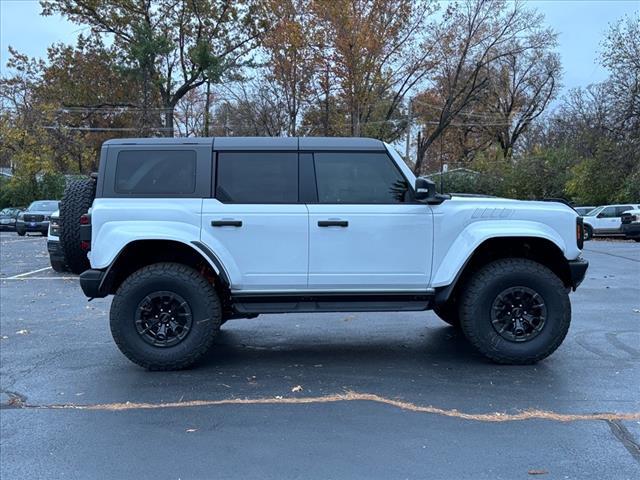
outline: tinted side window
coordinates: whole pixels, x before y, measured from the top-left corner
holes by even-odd
[[[616,212],[615,207],[605,207],[600,214],[601,218],[613,218],[616,216]]]
[[[318,153],[314,155],[319,203],[358,204],[378,204],[401,203],[409,200],[409,186],[404,178],[390,159],[385,153],[370,153],[348,152],[346,153]]]
[[[115,192],[126,194],[142,194],[146,195],[157,194],[190,194],[195,192],[196,172],[196,152],[188,150],[169,150],[165,151],[153,150],[123,150],[118,155],[115,176]]]
[[[216,198],[222,202],[229,203],[298,203],[298,153],[264,152],[218,152],[217,171]]]
[[[616,216],[621,216],[625,211],[632,210],[633,208],[633,207],[629,205],[627,206],[616,207]]]

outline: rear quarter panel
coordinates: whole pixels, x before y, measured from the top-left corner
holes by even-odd
[[[188,242],[200,239],[202,199],[190,198],[173,199],[137,198],[133,201],[128,198],[96,198],[91,209],[92,233],[92,241],[91,250],[88,255],[92,268],[100,269],[109,266],[123,248],[132,241],[147,239],[174,240],[194,247]]]

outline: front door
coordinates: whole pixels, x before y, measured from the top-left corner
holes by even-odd
[[[615,232],[619,229],[621,224],[621,220],[617,213],[616,207],[612,206],[608,206],[603,209],[596,217],[594,220],[594,230],[599,233],[611,233]]]
[[[305,289],[307,284],[308,242],[308,212],[306,206],[298,202],[298,152],[218,152],[216,164],[215,198],[203,200],[201,239],[219,259],[229,277],[232,291],[261,292]]]
[[[414,202],[407,181],[385,152],[327,152],[314,154],[318,202],[309,205],[309,289],[324,291],[425,291],[430,281],[433,228],[431,209],[426,205]]]

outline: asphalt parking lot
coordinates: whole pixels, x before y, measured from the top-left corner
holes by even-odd
[[[572,295],[573,323],[566,341],[554,355],[534,367],[495,366],[473,352],[458,332],[431,313],[385,313],[272,315],[225,323],[215,349],[200,367],[185,372],[149,373],[130,363],[115,347],[108,328],[109,298],[86,302],[73,275],[60,275],[49,269],[45,238],[2,233],[0,237],[0,457],[2,478],[73,478],[202,479],[206,478],[395,479],[449,478],[460,479],[577,478],[638,479],[640,470],[640,244],[623,241],[588,241],[584,254],[591,264],[583,285]]]

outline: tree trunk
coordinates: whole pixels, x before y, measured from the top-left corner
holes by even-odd
[[[325,71],[325,81],[326,89],[325,93],[324,124],[324,137],[329,135],[329,101],[330,101],[329,97],[330,93],[329,84],[329,66],[327,63]]]
[[[174,120],[173,115],[175,106],[170,104],[169,105],[165,105],[165,109],[164,113],[165,119],[164,132],[164,136],[169,137],[174,137]]]

